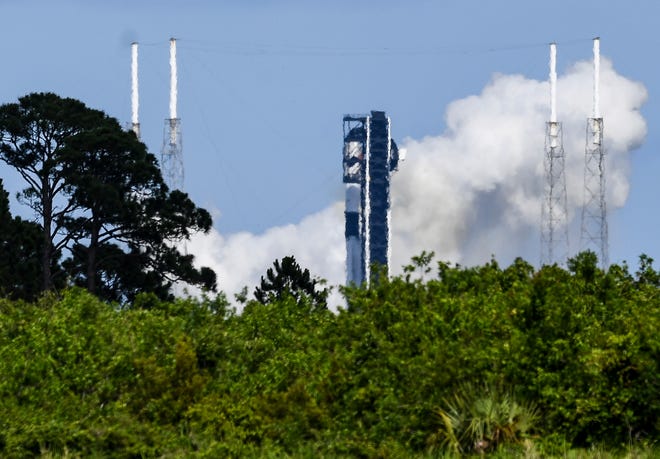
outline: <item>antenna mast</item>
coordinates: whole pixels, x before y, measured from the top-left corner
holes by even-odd
[[[549,74],[550,86],[550,100],[551,104],[550,119],[546,124],[544,168],[545,176],[544,198],[542,205],[541,254],[541,265],[560,264],[565,262],[568,256],[567,198],[565,175],[565,156],[563,147],[562,128],[562,123],[557,121],[556,102],[556,86],[557,82],[556,63],[556,43],[550,43],[550,70]]]
[[[134,41],[131,45],[131,105],[132,111],[131,128],[137,137],[140,138],[140,127],[138,115],[139,105],[138,71],[138,43]]]
[[[165,120],[163,144],[161,155],[161,168],[165,182],[170,189],[183,189],[184,174],[180,118],[177,117],[177,87],[178,81],[176,55],[176,38],[170,38],[170,56],[169,60],[170,68],[170,89],[169,118]]]
[[[581,250],[592,250],[598,255],[603,269],[607,268],[609,264],[608,245],[608,233],[605,191],[605,155],[603,147],[603,120],[600,110],[599,80],[600,76],[600,41],[598,37],[593,39],[594,69],[593,81],[593,114],[587,121],[586,136],[584,182],[584,206],[582,210],[581,229]]]

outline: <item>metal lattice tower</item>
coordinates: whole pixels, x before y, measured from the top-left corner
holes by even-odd
[[[390,119],[382,111],[372,111],[370,116],[362,115],[354,116],[348,115],[344,117],[344,143],[343,156],[344,176],[343,180],[346,185],[346,210],[347,284],[359,285],[370,280],[370,265],[377,264],[388,273],[390,254],[390,175],[397,168],[399,159],[398,149],[390,134]]]
[[[556,106],[556,43],[550,43],[550,71],[549,75],[551,108],[550,121],[546,123],[544,167],[545,178],[544,195],[542,207],[541,248],[541,265],[560,264],[565,262],[568,256],[567,199],[565,173],[565,158],[563,146],[562,124],[557,121]]]
[[[605,193],[605,156],[603,146],[603,118],[589,118],[587,122],[584,179],[584,205],[582,210],[581,227],[581,250],[591,250],[598,255],[601,265],[605,268],[609,265],[607,213]]]
[[[569,248],[568,239],[567,210],[567,199],[565,175],[565,158],[562,141],[562,125],[558,122],[547,122],[546,127],[546,138],[544,162],[545,186],[542,210],[541,255],[541,265],[562,264],[567,260]]]
[[[160,167],[166,184],[172,190],[176,189],[183,190],[184,182],[184,170],[182,148],[181,126],[179,118],[165,119],[163,146],[162,146]]]
[[[161,161],[160,165],[164,180],[170,189],[175,189],[182,190],[184,185],[184,172],[182,142],[181,129],[181,120],[177,116],[177,83],[176,46],[176,39],[172,38],[170,42],[170,118],[165,120],[163,143],[161,154]]]
[[[593,116],[587,120],[585,156],[584,183],[584,203],[581,222],[581,250],[592,250],[598,255],[603,268],[607,268],[609,264],[605,171],[605,154],[603,146],[603,119],[600,114],[599,97],[600,49],[599,38],[594,38],[593,43],[594,62],[593,99]]]

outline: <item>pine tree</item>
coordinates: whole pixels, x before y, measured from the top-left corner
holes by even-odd
[[[283,257],[281,262],[275,259],[274,268],[267,269],[266,278],[262,276],[260,286],[255,289],[254,294],[256,300],[264,305],[281,299],[286,295],[290,295],[300,302],[305,296],[311,301],[314,309],[326,309],[328,292],[327,287],[322,290],[317,290],[317,285],[322,282],[312,278],[308,269],[302,269],[293,256]]]

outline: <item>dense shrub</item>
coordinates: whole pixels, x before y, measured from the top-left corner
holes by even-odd
[[[307,457],[398,457],[452,450],[468,453],[527,450],[534,444],[546,452],[559,445],[617,447],[634,442],[655,442],[659,439],[660,399],[660,276],[644,256],[638,272],[630,275],[625,265],[599,270],[593,257],[583,254],[570,261],[568,271],[552,265],[537,271],[520,259],[504,270],[494,262],[470,269],[439,262],[435,276],[431,256],[423,255],[401,277],[382,278],[371,289],[343,288],[349,307],[336,313],[314,307],[309,298],[288,295],[267,304],[249,301],[240,315],[232,313],[225,298],[163,302],[149,295],[140,295],[132,305],[107,304],[76,288],[29,303],[0,300],[0,457],[22,457],[42,454],[127,457],[179,456],[226,457],[296,454]]]

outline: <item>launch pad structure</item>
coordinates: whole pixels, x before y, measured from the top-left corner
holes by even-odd
[[[391,137],[391,121],[384,111],[372,111],[362,115],[344,115],[343,120],[343,179],[346,189],[345,230],[347,256],[346,267],[346,285],[368,285],[379,272],[388,275],[391,255],[390,238],[390,180],[399,163],[399,149]],[[541,218],[541,265],[565,264],[569,253],[567,197],[562,123],[557,119],[556,100],[557,84],[556,61],[556,43],[550,43],[550,88],[551,114],[545,127],[544,184]],[[605,171],[605,152],[603,146],[603,119],[599,111],[600,38],[593,38],[594,63],[593,80],[593,113],[587,120],[584,173],[584,190],[580,234],[580,250],[592,250],[598,255],[602,266],[606,268],[609,263]],[[177,113],[177,73],[176,38],[170,38],[170,95],[169,118],[165,119],[160,165],[164,180],[170,189],[184,190],[184,172],[181,121]],[[140,138],[138,78],[138,43],[131,43],[131,96],[132,116],[129,128]]]
[[[398,168],[399,152],[397,145],[392,139],[390,118],[382,111],[371,111],[370,115],[346,115],[343,119],[344,146],[343,151],[343,181],[346,186],[345,230],[347,254],[347,285],[353,284],[358,286],[371,281],[371,266],[377,266],[379,270],[373,272],[388,275],[390,255],[390,174]]]

